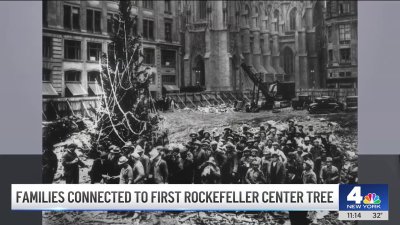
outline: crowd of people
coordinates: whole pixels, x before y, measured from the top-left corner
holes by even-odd
[[[281,184],[285,183],[302,184],[332,184],[341,182],[341,172],[344,162],[344,154],[342,150],[337,144],[338,140],[333,130],[323,135],[316,133],[312,125],[296,124],[294,120],[288,120],[285,129],[278,129],[270,123],[256,128],[245,125],[235,131],[228,127],[221,132],[216,130],[210,131],[201,130],[189,134],[187,143],[181,144],[167,143],[163,145],[153,146],[151,141],[141,138],[134,143],[129,142],[122,146],[111,145],[101,151],[96,151],[97,155],[89,172],[91,183],[125,184],[160,183],[187,184],[219,183],[228,184],[232,183],[257,184]],[[86,166],[75,153],[77,144],[69,144],[61,160],[64,168],[64,177],[67,183],[79,183],[79,167]],[[44,165],[52,159],[44,154]],[[48,172],[48,177],[53,173]],[[48,181],[53,181],[49,177]]]

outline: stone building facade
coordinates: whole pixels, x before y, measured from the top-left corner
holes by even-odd
[[[324,3],[319,1],[184,1],[179,6],[179,11],[181,23],[180,29],[182,35],[183,75],[181,79],[181,85],[186,86],[200,85],[211,91],[226,90],[239,91],[251,88],[252,84],[239,66],[243,62],[253,67],[257,72],[261,73],[264,81],[269,82],[276,80],[283,81],[294,81],[297,88],[316,88],[324,86],[324,38],[323,34],[324,24]]]
[[[96,83],[99,75],[99,54],[107,51],[110,40],[109,34],[112,30],[112,18],[118,14],[118,1],[73,1],[43,1],[43,97],[83,97],[100,95],[101,91]],[[137,24],[132,33],[137,34],[142,34],[143,38],[144,63],[155,68],[154,78],[150,86],[150,90],[154,96],[160,95],[163,84],[175,87],[179,84],[181,63],[180,50],[180,36],[178,30],[178,17],[177,13],[178,1],[132,1],[132,15],[137,17]]]
[[[326,65],[327,75],[326,79],[327,87],[336,88],[357,88],[357,80],[358,74],[357,70],[358,66],[358,40],[357,27],[358,22],[357,15],[357,1],[328,1],[326,9],[326,23],[327,63]]]

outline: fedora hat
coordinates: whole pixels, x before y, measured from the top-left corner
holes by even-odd
[[[128,160],[125,156],[121,156],[118,161],[118,165],[120,165],[124,164],[128,162]]]

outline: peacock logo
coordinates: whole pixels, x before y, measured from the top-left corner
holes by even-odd
[[[379,195],[377,195],[374,193],[368,193],[368,195],[364,196],[364,198],[363,203],[366,204],[380,204],[381,202]]]

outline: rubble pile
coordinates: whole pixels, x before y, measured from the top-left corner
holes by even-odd
[[[196,111],[204,113],[215,113],[217,114],[229,112],[233,112],[234,110],[234,108],[228,105],[224,104],[219,104],[221,105],[205,106],[199,106],[195,108],[190,108],[186,107],[182,109],[178,109],[175,111],[182,112],[191,112]]]

